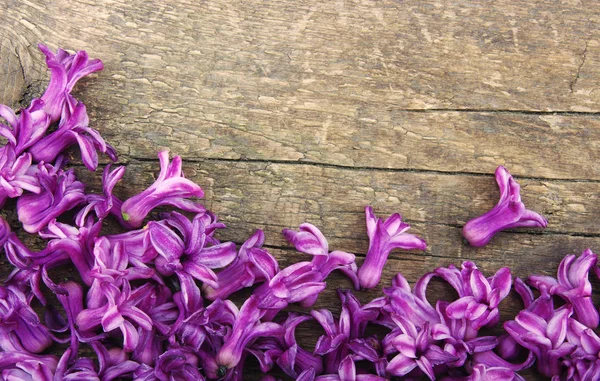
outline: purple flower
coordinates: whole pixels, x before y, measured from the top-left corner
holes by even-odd
[[[319,229],[313,225],[308,223],[300,224],[298,232],[286,228],[282,232],[284,236],[289,242],[294,244],[297,250],[303,253],[313,255],[312,263],[315,269],[319,271],[322,275],[321,281],[325,280],[330,273],[335,270],[339,270],[347,276],[352,282],[355,288],[359,290],[359,283],[357,275],[357,268],[354,254],[338,251],[329,252],[328,243],[326,239]],[[310,307],[316,300],[316,294],[314,298],[303,301],[302,307]]]
[[[42,238],[50,239],[47,249],[58,254],[66,253],[78,271],[84,283],[91,286],[93,280],[90,271],[94,265],[94,255],[95,239],[98,235],[102,226],[99,222],[79,228],[52,220],[44,230],[39,233]]]
[[[111,171],[110,164],[104,167],[102,181],[103,194],[87,194],[85,202],[88,204],[78,212],[76,216],[76,224],[83,227],[90,212],[93,210],[97,218],[101,220],[105,218],[110,214],[114,216],[123,224],[121,212],[122,201],[113,195],[113,190],[116,184],[123,176],[125,172],[125,166],[120,166]]]
[[[417,249],[422,250],[426,250],[426,242],[415,235],[405,233],[411,227],[402,221],[399,214],[394,214],[384,221],[374,215],[371,206],[365,208],[367,231],[370,240],[369,247],[364,263],[358,270],[358,277],[360,284],[363,288],[372,288],[378,285],[384,267],[390,252],[394,249],[399,248],[407,250]]]
[[[462,263],[462,268],[460,271],[451,265],[447,268],[438,268],[433,272],[448,282],[458,293],[459,299],[449,304],[446,309],[448,316],[453,319],[460,319],[464,318],[471,322],[471,329],[478,330],[482,327],[486,326],[490,327],[498,323],[499,319],[499,311],[498,307],[501,301],[508,296],[511,288],[511,276],[509,268],[501,268],[493,277],[485,278],[481,272],[473,262],[467,261]]]
[[[197,212],[204,212],[205,208],[201,205],[185,198],[194,197],[200,198],[204,196],[202,189],[197,184],[183,177],[181,157],[175,156],[169,164],[168,155],[168,151],[163,151],[158,154],[161,170],[157,179],[149,188],[125,201],[121,208],[122,217],[128,228],[136,228],[141,226],[144,219],[149,212],[157,206],[166,205],[170,205],[186,211]]]
[[[40,186],[38,178],[32,174],[31,167],[32,159],[30,153],[23,153],[17,158],[14,150],[10,144],[0,148],[0,208],[4,205],[7,198],[13,198],[21,196],[24,190],[34,193],[40,193],[42,190]]]
[[[290,313],[282,325],[285,332],[283,345],[287,348],[276,361],[282,370],[290,377],[296,377],[306,369],[313,369],[320,374],[323,370],[323,360],[318,356],[312,354],[297,344],[295,336],[295,330],[298,325],[312,318],[308,315],[301,315],[294,313]]]
[[[61,49],[54,53],[45,46],[40,44],[38,47],[46,57],[46,63],[51,72],[50,82],[47,89],[40,99],[44,102],[44,109],[50,117],[52,122],[56,121],[60,118],[66,96],[70,93],[77,81],[83,77],[95,72],[103,69],[103,63],[99,60],[89,60],[87,53],[84,51],[78,51],[74,56]]]
[[[547,221],[543,216],[531,210],[527,209],[521,200],[520,191],[520,186],[503,166],[499,166],[496,170],[495,174],[496,180],[500,190],[500,199],[495,207],[481,216],[467,222],[463,228],[462,233],[471,246],[483,246],[487,244],[497,232],[507,229],[521,227],[547,227]]]
[[[456,361],[457,357],[437,346],[431,335],[430,322],[426,322],[422,327],[417,326],[407,319],[402,316],[392,315],[392,318],[400,329],[389,334],[384,341],[387,355],[396,353],[387,366],[387,371],[394,376],[403,376],[407,375],[417,368],[433,381],[436,378],[434,368],[436,366]]]
[[[40,353],[46,349],[53,343],[53,339],[47,327],[42,324],[35,312],[31,307],[24,293],[12,286],[0,287],[0,347],[3,351],[12,352],[10,351],[21,352]]]
[[[579,380],[592,380],[600,374],[600,338],[594,331],[578,321],[572,318],[568,320],[567,335],[567,341],[575,345],[575,349],[563,363],[567,368],[566,372],[568,379]]]
[[[478,364],[473,367],[470,376],[460,377],[446,377],[442,378],[442,381],[520,381],[525,380],[511,369],[502,367],[488,367],[482,364]]]
[[[198,359],[194,354],[178,349],[171,349],[157,357],[156,366],[152,368],[146,365],[143,365],[135,371],[133,380],[137,381],[156,381],[179,380],[195,380],[202,381],[205,379],[198,370]]]
[[[108,146],[97,131],[89,127],[89,119],[84,104],[75,100],[71,95],[67,95],[59,125],[57,130],[45,136],[35,143],[29,150],[33,157],[37,161],[52,162],[66,149],[73,144],[78,143],[82,157],[83,163],[89,170],[94,171],[98,164],[98,159],[97,150],[107,154],[113,161],[117,161],[116,151],[109,144]]]
[[[572,308],[568,304],[552,312],[552,316],[539,316],[534,309],[521,311],[513,320],[504,323],[504,328],[519,344],[533,352],[537,360],[536,362],[538,371],[544,375],[550,377],[560,375],[561,360],[570,354],[576,348],[573,344],[566,341],[567,333],[567,324],[572,313]],[[549,299],[543,294],[540,298]],[[544,312],[547,312],[544,307]]]
[[[149,316],[136,306],[148,297],[148,293],[150,286],[150,282],[132,291],[128,282],[124,281],[122,290],[110,283],[104,283],[105,295],[108,303],[98,308],[89,308],[82,311],[77,315],[76,320],[77,325],[81,331],[90,331],[97,327],[102,326],[104,332],[109,332],[118,328],[121,332],[123,337],[123,350],[130,352],[134,350],[138,344],[139,335],[133,323],[135,323],[146,331],[152,329],[152,321]]]
[[[54,372],[58,363],[54,356],[37,356],[26,353],[9,351],[7,352],[0,352],[0,367],[2,380],[13,381],[54,381]]]
[[[321,381],[385,381],[387,378],[369,374],[358,374],[356,368],[353,358],[349,355],[341,361],[338,369],[337,374],[330,374],[318,376],[314,379],[314,372],[307,371],[299,376],[298,380],[308,381],[310,380]]]
[[[592,301],[592,286],[588,278],[590,269],[594,268],[597,261],[597,257],[591,250],[587,249],[578,258],[574,255],[567,255],[561,262],[559,266],[557,275],[558,279],[549,276],[535,275],[529,277],[529,282],[538,289],[542,286],[546,287],[551,295],[558,295],[573,306],[574,317],[585,325],[591,328],[597,328],[599,321],[599,314]]]
[[[50,123],[50,118],[43,109],[44,105],[43,101],[35,98],[27,109],[21,109],[18,117],[12,109],[4,105],[0,105],[0,115],[8,122],[8,126],[0,123],[0,135],[5,137],[8,141],[7,147],[14,149],[16,155],[20,155],[28,148],[39,140],[45,133]]]
[[[267,250],[262,248],[265,239],[263,230],[257,230],[252,236],[248,238],[240,248],[237,256],[231,264],[217,274],[217,280],[218,286],[216,289],[207,284],[203,286],[204,295],[208,300],[224,299],[233,293],[240,290],[245,287],[249,287],[260,282],[270,281],[279,271],[278,263],[272,255]]]
[[[234,324],[229,334],[225,338],[224,343],[217,353],[216,359],[220,369],[221,377],[229,369],[234,368],[240,362],[244,348],[248,347],[254,340],[263,337],[280,337],[284,333],[281,325],[271,322],[262,322],[260,321],[263,316],[265,311],[259,306],[261,302],[260,298],[253,294],[250,298],[245,301],[238,313]]]
[[[53,166],[48,164],[39,164],[34,175],[38,178],[41,190],[38,194],[31,193],[22,195],[17,201],[17,212],[24,229],[29,233],[36,233],[45,228],[49,222],[81,203],[85,200],[84,187],[83,183],[78,181],[73,170],[63,171],[60,167],[61,163],[60,160]]]

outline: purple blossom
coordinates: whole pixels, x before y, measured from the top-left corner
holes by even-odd
[[[205,379],[198,370],[198,357],[192,353],[184,351],[180,349],[170,349],[158,357],[154,368],[144,365],[140,366],[135,372],[134,377],[134,381],[155,381],[178,380],[194,380],[203,381]]]
[[[201,205],[185,198],[193,197],[202,198],[204,194],[200,186],[185,178],[182,171],[182,161],[180,156],[175,156],[170,164],[168,157],[168,151],[162,151],[158,154],[161,169],[158,177],[154,183],[148,188],[142,192],[126,200],[121,207],[121,213],[127,227],[132,228],[136,228],[141,226],[144,219],[149,212],[156,207],[163,205],[170,205],[183,210],[193,212],[204,212],[205,208]]]
[[[99,59],[89,60],[87,53],[84,51],[78,51],[73,55],[59,48],[56,54],[50,50],[45,46],[40,44],[38,47],[46,57],[46,63],[51,72],[50,82],[47,89],[40,99],[44,102],[44,109],[49,116],[52,122],[57,121],[61,116],[66,97],[71,91],[78,80],[92,73],[103,69],[103,64]]]
[[[105,142],[97,131],[89,127],[89,119],[84,104],[75,100],[71,95],[66,95],[66,100],[62,111],[62,115],[57,130],[45,136],[30,147],[29,151],[33,156],[36,161],[51,162],[55,160],[62,152],[70,146],[76,143],[79,145],[82,158],[84,164],[89,170],[94,171],[98,164],[98,159],[97,150],[107,154],[114,162],[117,159],[116,152],[112,147]]]
[[[54,381],[54,372],[58,363],[54,356],[39,356],[21,352],[16,352],[8,351],[6,352],[0,352],[0,361],[1,379],[9,381]]]
[[[460,377],[445,377],[440,381],[520,381],[525,380],[520,376],[511,369],[502,367],[488,367],[482,364],[478,364],[473,367],[470,376]]]
[[[120,166],[111,171],[110,164],[103,169],[102,186],[103,194],[87,194],[85,200],[86,204],[77,214],[75,221],[78,226],[83,226],[86,224],[86,220],[90,212],[93,210],[97,218],[101,220],[105,218],[110,214],[114,216],[123,224],[121,212],[122,201],[113,195],[113,190],[118,181],[122,178],[125,172],[125,166]]]
[[[552,312],[550,316],[544,316],[548,312],[544,306],[544,315],[537,314],[534,308],[522,311],[512,320],[504,323],[505,330],[522,346],[530,350],[535,356],[537,360],[537,369],[544,375],[549,377],[559,375],[562,359],[575,350],[575,346],[571,343],[565,341],[567,333],[567,324],[572,313],[572,308],[568,304]],[[540,296],[551,303],[547,296]]]
[[[282,370],[290,377],[296,377],[306,369],[313,369],[318,373],[323,372],[323,361],[320,356],[312,354],[297,344],[295,336],[295,330],[299,324],[311,319],[310,315],[301,315],[294,313],[290,313],[282,325],[285,332],[283,343],[287,349],[282,353],[276,361]]]
[[[567,341],[575,345],[575,349],[568,358],[563,361],[563,365],[567,367],[566,373],[568,379],[579,380],[592,380],[600,374],[600,337],[590,328],[575,319],[570,318],[568,322],[567,333]]]
[[[245,287],[249,287],[257,283],[269,281],[279,272],[279,268],[278,263],[268,251],[262,248],[265,239],[263,230],[257,230],[254,234],[245,241],[240,248],[237,256],[231,264],[217,274],[217,280],[218,286],[216,289],[207,284],[203,285],[203,290],[207,299],[212,300],[219,298],[224,299],[228,297],[233,293],[240,290]]]
[[[5,147],[13,149],[16,155],[20,155],[28,148],[39,140],[45,133],[50,123],[50,118],[43,109],[44,103],[38,99],[34,99],[31,104],[27,109],[21,109],[18,117],[12,109],[4,105],[0,105],[0,115],[8,122],[8,126],[0,123],[0,135],[5,137],[9,141]]]
[[[285,238],[296,247],[297,250],[303,253],[313,255],[312,263],[314,268],[322,274],[322,280],[325,280],[332,271],[339,270],[347,276],[352,282],[355,288],[359,290],[359,283],[357,275],[357,266],[355,262],[355,255],[341,251],[335,251],[329,252],[328,242],[319,229],[313,225],[308,223],[304,223],[299,226],[299,231],[284,229],[282,232]],[[307,299],[301,304],[305,307],[310,307],[316,300],[316,296],[312,299]]]
[[[271,322],[262,322],[260,321],[266,311],[260,307],[261,299],[253,294],[249,299],[246,300],[237,314],[235,322],[230,332],[225,338],[223,346],[218,350],[216,360],[220,368],[220,373],[225,373],[228,369],[232,369],[240,363],[244,348],[249,346],[255,340],[261,337],[279,337],[283,335],[283,329],[281,325]]]
[[[83,202],[85,200],[84,187],[83,183],[79,182],[76,177],[73,168],[64,172],[61,168],[61,159],[53,166],[49,164],[39,164],[36,171],[32,173],[37,177],[39,182],[41,191],[37,194],[31,193],[25,194],[18,198],[17,203],[17,212],[24,229],[29,233],[36,233],[44,229],[49,222],[54,219]]]
[[[16,157],[14,149],[9,145],[0,148],[0,207],[3,206],[8,198],[15,198],[21,196],[25,190],[34,193],[39,193],[43,190],[40,186],[38,178],[32,173],[31,167],[32,159],[30,153],[24,153]]]
[[[369,248],[363,265],[358,270],[358,277],[360,284],[363,288],[372,288],[378,285],[381,278],[382,272],[390,252],[394,249],[399,248],[406,250],[426,250],[426,242],[418,237],[414,235],[406,233],[410,226],[402,222],[400,214],[393,214],[384,221],[382,219],[375,216],[371,207],[367,206],[365,209],[367,230],[369,238]]]
[[[446,309],[446,313],[453,319],[459,319],[466,318],[470,323],[472,329],[477,330],[486,326],[491,327],[498,323],[499,319],[499,311],[498,307],[501,301],[508,296],[511,288],[511,276],[509,268],[502,268],[492,277],[486,278],[476,266],[473,262],[467,261],[462,263],[462,268],[460,271],[451,265],[447,268],[439,268],[434,271],[435,274],[441,277],[449,283],[458,293],[459,299],[449,304]]]
[[[587,249],[578,257],[574,255],[567,255],[561,262],[558,269],[557,279],[549,276],[533,275],[529,277],[529,282],[537,288],[546,287],[551,295],[558,295],[573,306],[574,317],[580,322],[591,328],[596,328],[599,323],[599,316],[598,311],[594,305],[592,299],[592,288],[589,278],[589,272],[597,264],[597,257],[591,250]]]
[[[497,232],[507,229],[522,227],[540,227],[545,228],[547,225],[547,220],[539,214],[531,210],[527,209],[521,200],[520,187],[507,170],[503,166],[499,166],[496,170],[495,174],[496,180],[500,190],[500,198],[496,206],[485,214],[467,222],[463,228],[462,233],[471,246],[483,246],[487,244]]]
[[[31,307],[24,293],[12,286],[0,287],[0,347],[3,351],[12,352],[20,352],[41,353],[53,343],[53,339],[48,328],[41,323],[35,312]]]
[[[108,333],[116,329],[121,331],[123,339],[123,350],[130,352],[134,350],[138,344],[139,336],[138,332],[133,323],[146,330],[152,329],[152,321],[149,316],[137,307],[148,295],[150,284],[146,283],[145,285],[132,291],[128,281],[124,281],[122,291],[114,285],[109,283],[104,283],[105,295],[108,303],[98,308],[89,308],[82,311],[76,316],[76,323],[81,331],[90,331],[102,325],[103,331]]]
[[[439,347],[431,335],[431,331],[429,322],[425,322],[423,326],[418,326],[404,317],[392,314],[392,319],[398,325],[398,330],[393,332],[384,339],[384,343],[385,352],[389,355],[395,353],[394,357],[390,360],[386,371],[395,376],[403,376],[407,375],[417,368],[431,380],[436,380],[434,367],[456,361],[457,357]]]

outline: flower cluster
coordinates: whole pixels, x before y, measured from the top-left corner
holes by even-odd
[[[98,151],[115,162],[117,153],[90,125],[85,106],[70,94],[77,80],[102,68],[102,63],[81,51],[73,54],[40,46],[52,75],[45,94],[17,113],[0,105],[0,134],[7,139],[0,151],[0,206],[15,204],[19,226],[45,243],[39,252],[28,247],[5,219],[0,218],[0,245],[14,269],[0,288],[0,376],[7,380],[243,380],[246,361],[252,357],[268,381],[276,379],[272,373],[306,381],[347,380],[377,381],[393,378],[443,380],[523,380],[517,372],[534,364],[543,375],[572,380],[588,380],[600,372],[600,339],[595,332],[600,318],[591,298],[590,269],[598,273],[596,256],[589,250],[579,257],[567,256],[560,266],[557,279],[547,276],[531,276],[527,283],[513,278],[507,267],[486,278],[473,262],[437,269],[421,277],[413,287],[398,273],[382,296],[362,305],[351,290],[338,290],[341,307],[339,315],[325,308],[293,313],[287,307],[293,303],[303,308],[313,307],[331,272],[340,271],[355,290],[377,287],[391,250],[426,250],[426,241],[406,231],[410,228],[397,213],[381,220],[369,206],[365,211],[369,250],[360,269],[353,253],[330,249],[327,239],[317,227],[306,222],[296,229],[283,229],[283,236],[307,259],[282,268],[265,246],[265,234],[259,229],[240,246],[219,240],[217,232],[226,226],[197,200],[205,194],[199,185],[184,177],[181,157],[169,158],[167,150],[159,153],[160,174],[149,188],[123,201],[113,191],[125,174],[125,167],[104,166],[101,193],[88,193],[72,167],[68,169],[64,151],[77,144],[83,165],[93,171],[99,166]],[[502,199],[493,210],[467,224],[463,232],[472,245],[484,245],[500,229],[524,226],[546,226],[543,217],[525,208],[520,199],[519,186],[502,166],[496,173]],[[499,336],[487,334],[488,329],[500,326],[500,305],[514,287],[526,306],[513,320],[504,323],[505,332]],[[315,348],[305,348],[296,339],[296,328],[309,320],[320,328]],[[431,279],[437,278],[455,290],[456,299],[428,301],[427,292]],[[54,281],[53,269],[71,264],[78,272],[78,280]],[[252,286],[251,294],[239,308],[229,297]],[[107,234],[102,227],[112,223],[120,229]],[[172,207],[171,212],[151,213],[158,206]],[[92,358],[79,355],[85,347],[96,354]],[[60,343],[65,350],[58,357],[51,355]],[[43,307],[44,319],[35,311],[35,305]],[[540,292],[536,299],[531,286]],[[564,302],[555,308],[556,298]]]

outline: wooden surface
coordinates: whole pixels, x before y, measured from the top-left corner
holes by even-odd
[[[17,107],[40,95],[48,77],[37,43],[74,50],[84,49],[105,62],[105,70],[80,84],[75,94],[87,104],[92,124],[117,149],[128,170],[120,195],[131,195],[150,184],[157,169],[156,152],[164,147],[186,159],[186,174],[207,190],[206,203],[231,227],[220,236],[241,243],[256,228],[266,229],[268,246],[286,263],[301,259],[284,241],[278,231],[308,221],[320,227],[333,248],[365,255],[367,244],[362,208],[369,203],[382,217],[398,211],[430,245],[426,253],[393,252],[382,283],[387,284],[395,272],[402,271],[412,283],[431,268],[473,259],[488,275],[505,265],[512,266],[515,275],[525,276],[532,271],[553,275],[562,256],[590,247],[600,251],[600,234],[597,223],[600,206],[600,8],[590,1],[325,1],[130,1],[0,0],[0,102]],[[493,207],[499,195],[492,175],[497,165],[505,165],[521,184],[524,204],[549,218],[548,230],[500,233],[486,248],[473,249],[462,244],[459,230],[466,221]],[[338,306],[333,288],[349,284],[335,277],[319,306]],[[98,176],[80,171],[82,177],[98,184]],[[376,295],[377,291],[359,295],[364,301]],[[505,317],[517,306],[509,305]]]

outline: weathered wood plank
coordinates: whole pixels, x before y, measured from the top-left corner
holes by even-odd
[[[74,48],[85,48],[106,62],[106,71],[80,87],[80,95],[88,104],[96,126],[126,156],[152,158],[158,147],[167,146],[186,157],[243,158],[262,160],[302,160],[341,165],[490,173],[497,164],[508,164],[516,174],[552,178],[600,179],[600,170],[592,164],[598,159],[599,124],[597,115],[584,116],[438,112],[421,114],[401,110],[441,108],[479,110],[519,109],[528,110],[599,111],[599,93],[593,89],[599,80],[597,11],[580,3],[553,2],[519,3],[503,1],[483,6],[479,2],[438,4],[433,2],[323,3],[312,5],[294,2],[247,3],[233,4],[226,2],[138,5],[116,2],[108,6],[57,1],[43,6],[7,7],[0,39],[13,42],[19,51],[30,94],[41,93],[43,60],[34,46],[37,41]],[[2,101],[13,105],[24,97],[21,83],[14,83],[20,90],[4,90]]]
[[[238,162],[209,160],[198,162],[185,162],[186,175],[205,189],[207,206],[233,223],[273,225],[275,229],[297,226],[306,220],[318,224],[338,237],[354,237],[357,223],[363,224],[363,209],[365,205],[373,205],[378,213],[384,216],[398,211],[409,223],[458,226],[492,208],[498,200],[499,192],[493,175],[483,176],[430,173],[398,172],[385,170],[347,169],[323,166],[273,163]],[[551,181],[516,178],[521,186],[522,197],[526,206],[546,216],[550,223],[545,231],[535,230],[534,233],[558,233],[600,236],[600,230],[595,222],[600,211],[600,184],[595,182]],[[123,197],[130,196],[146,187],[153,179],[153,175],[158,169],[157,161],[145,162],[131,161],[122,183],[128,185],[116,187]],[[78,172],[94,189],[99,187],[100,174],[92,174],[81,168]],[[284,241],[272,241],[274,245]]]
[[[598,57],[598,10],[581,2],[549,1],[527,3],[504,0],[492,3],[439,1],[342,1],[336,2],[256,1],[232,3],[227,1],[200,3],[194,1],[135,3],[121,1],[73,2],[62,0],[49,3],[33,1],[27,6],[6,4],[3,20],[4,38],[15,39],[15,35],[24,35],[29,43],[45,42],[90,50],[107,61],[110,76],[127,91],[145,89],[143,97],[125,97],[131,105],[140,102],[166,109],[176,105],[195,103],[198,98],[208,100],[234,118],[236,105],[257,112],[264,111],[264,104],[289,105],[291,110],[329,108],[344,115],[351,105],[370,104],[419,109],[442,108],[598,111],[600,97],[595,88],[600,75],[596,64]],[[114,93],[104,86],[106,99]]]

